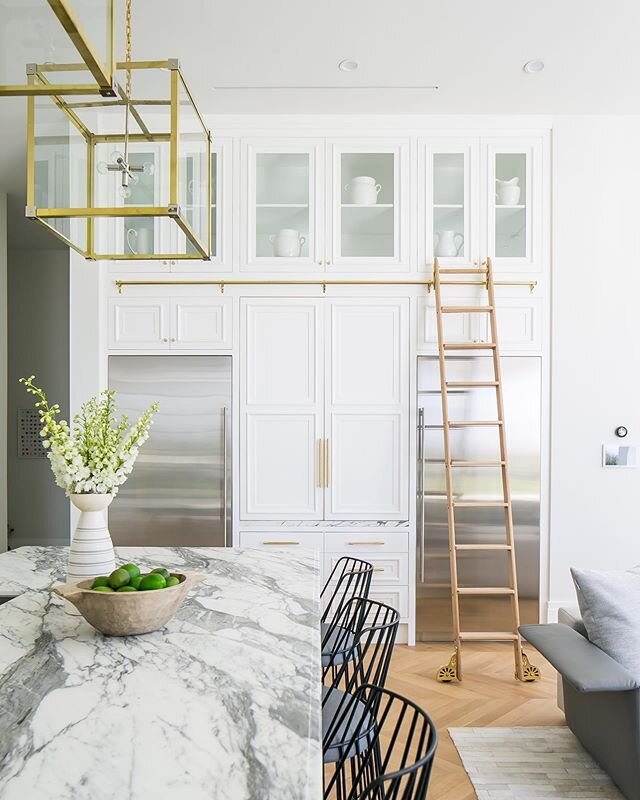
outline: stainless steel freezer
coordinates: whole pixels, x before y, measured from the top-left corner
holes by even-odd
[[[418,359],[418,399],[417,566],[417,638],[421,641],[452,641],[452,627],[446,495],[443,443],[442,419],[438,356],[425,356]],[[523,622],[538,622],[539,590],[541,374],[541,360],[536,357],[505,356],[501,358],[508,455],[509,459],[521,617]],[[458,555],[458,579],[461,586],[508,586],[507,558],[504,553],[468,551]],[[459,544],[487,544],[505,541],[504,513],[498,509],[469,509],[456,511],[456,537]],[[468,596],[461,598],[460,609],[462,630],[508,630],[511,626],[509,598]],[[502,501],[502,487],[499,467],[465,467],[454,472],[454,497],[459,500]],[[498,460],[498,434],[496,428],[475,428],[451,429],[452,456],[458,460]],[[496,418],[495,388],[470,388],[448,392],[450,420],[480,420]],[[454,381],[494,381],[491,356],[455,357],[447,356],[447,379]]]
[[[231,546],[231,417],[232,365],[230,356],[186,355],[153,355],[149,356],[120,355],[109,357],[108,374],[109,387],[117,391],[117,408],[134,419],[156,399],[160,405],[149,438],[142,448],[132,474],[120,490],[109,510],[109,528],[114,544],[148,546]]]

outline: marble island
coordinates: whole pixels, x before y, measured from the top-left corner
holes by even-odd
[[[321,720],[318,565],[313,556],[213,548],[117,548],[117,563],[133,561],[151,570],[159,565],[207,573],[207,580],[195,589],[165,628],[139,637],[111,638],[98,633],[80,617],[69,615],[50,587],[65,580],[66,548],[25,547],[0,555],[0,596],[16,596],[0,607],[0,800],[148,800],[260,800],[318,800],[322,795]]]

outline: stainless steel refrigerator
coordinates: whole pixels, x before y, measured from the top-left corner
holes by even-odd
[[[133,471],[118,493],[109,510],[109,528],[114,544],[144,546],[231,546],[231,417],[232,368],[230,356],[156,355],[147,356],[120,355],[108,357],[108,386],[117,392],[118,409],[134,419],[155,400],[160,404],[149,438],[142,448]]]
[[[417,501],[417,638],[421,641],[450,641],[452,637],[448,535],[439,368],[437,355],[418,358]],[[540,473],[541,361],[538,357],[505,356],[501,358],[507,444],[510,472],[521,617],[523,622],[538,622],[539,606]],[[507,557],[501,552],[465,551],[458,556],[458,579],[461,586],[508,586]],[[503,543],[505,537],[504,514],[500,509],[467,509],[456,510],[456,537],[459,544]],[[466,596],[460,602],[462,630],[510,630],[509,598]],[[499,467],[465,467],[454,470],[454,497],[459,500],[502,501],[502,487]],[[499,460],[499,442],[496,428],[451,428],[452,458],[468,460]],[[450,420],[496,420],[496,401],[494,388],[473,388],[448,392]],[[453,357],[447,356],[447,379],[453,381],[494,381],[491,356]]]

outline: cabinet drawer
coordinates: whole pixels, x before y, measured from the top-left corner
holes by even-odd
[[[240,535],[240,547],[245,548],[287,549],[291,550],[302,549],[313,550],[321,552],[323,548],[323,533],[306,532],[302,533],[283,531],[279,531],[274,533],[266,531],[242,531]]]
[[[404,553],[408,552],[408,530],[396,530],[367,533],[363,532],[326,532],[325,537],[325,549],[327,553],[334,553],[347,554],[359,558],[363,552],[370,554],[383,552]]]
[[[339,559],[344,556],[358,557],[373,564],[374,570],[372,581],[372,586],[382,586],[393,585],[406,586],[408,582],[408,557],[407,553],[392,554],[381,556],[376,553],[356,553],[344,552],[325,555],[325,575],[330,575]]]
[[[374,600],[392,607],[398,610],[402,620],[408,619],[409,615],[409,606],[408,587],[401,587],[399,588],[380,589],[372,588],[370,595],[370,599]]]

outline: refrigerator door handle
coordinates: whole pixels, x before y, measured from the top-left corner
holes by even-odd
[[[228,463],[227,440],[227,407],[222,407],[222,433],[223,445],[222,449],[223,467],[223,524],[224,546],[228,548],[228,524],[227,520],[228,510]]]
[[[424,416],[424,408],[418,408],[418,441],[417,445],[418,455],[418,512],[420,551],[420,580],[424,585],[425,579],[425,523],[424,504],[425,500],[424,483],[424,435],[425,431]]]

